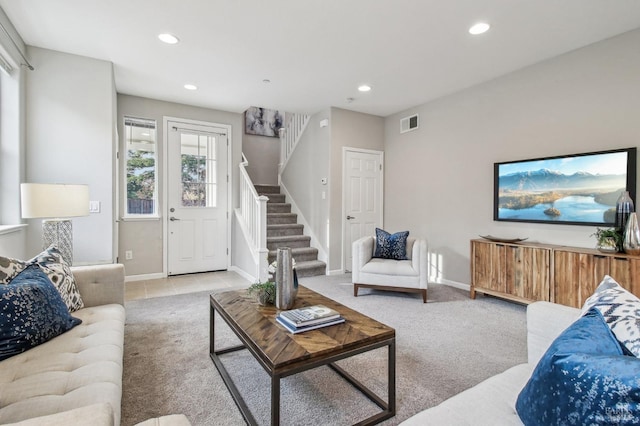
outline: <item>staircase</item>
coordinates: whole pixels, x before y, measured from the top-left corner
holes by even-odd
[[[291,205],[285,201],[285,194],[280,194],[280,187],[276,185],[254,185],[259,195],[268,197],[267,208],[267,236],[268,262],[270,263],[276,260],[276,250],[280,247],[291,247],[292,255],[296,262],[296,270],[298,277],[304,277],[322,275],[326,275],[326,263],[318,260],[318,250],[310,246],[311,237],[303,235],[303,225],[297,223],[297,215],[291,212]]]

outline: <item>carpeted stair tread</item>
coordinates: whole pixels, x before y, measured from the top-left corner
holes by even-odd
[[[267,213],[267,225],[278,224],[292,224],[297,223],[297,214],[293,213]]]
[[[297,248],[292,248],[292,257],[298,262],[304,262],[306,261],[317,260],[318,249],[313,247],[299,247]],[[270,250],[268,254],[268,259],[269,263],[275,261],[277,256],[277,250]]]
[[[257,184],[253,186],[259,194],[279,194],[280,192],[280,187],[277,185],[273,185]]]
[[[296,261],[296,272],[299,277],[307,277],[321,275],[325,275],[326,271],[326,263],[318,260],[314,260],[310,261],[304,261],[300,262]]]
[[[301,235],[296,235],[292,236],[287,236],[267,237],[267,250],[274,250],[280,247],[300,248],[301,247],[310,247],[310,242],[311,238],[309,236]]]
[[[267,226],[267,237],[278,236],[298,235],[302,235],[303,231],[304,225],[300,224],[272,224]]]
[[[259,195],[268,197],[268,199],[267,203],[285,203],[285,197],[287,197],[283,194],[265,193],[259,193]]]
[[[290,213],[291,211],[291,204],[287,203],[267,203],[267,213]]]

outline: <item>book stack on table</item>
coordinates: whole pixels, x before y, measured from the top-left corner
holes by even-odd
[[[290,332],[294,334],[342,323],[345,321],[338,312],[323,305],[315,305],[313,306],[305,307],[291,310],[283,311],[276,317],[276,321],[282,325]]]

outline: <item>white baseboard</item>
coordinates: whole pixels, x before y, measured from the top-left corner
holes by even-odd
[[[435,280],[431,280],[428,282],[433,282],[439,284],[447,285],[456,288],[468,291],[470,291],[470,285],[468,284],[458,282],[450,280],[444,279],[439,279]]]
[[[339,270],[332,270],[328,271],[327,275],[331,276],[332,275],[340,275],[345,274],[345,271],[341,269]]]
[[[257,279],[245,271],[236,266],[232,266],[227,270],[235,272],[244,278],[253,283],[258,281]]]
[[[158,279],[167,278],[167,277],[168,276],[163,273],[154,273],[150,274],[146,274],[134,275],[125,276],[125,282],[141,281],[146,280]]]

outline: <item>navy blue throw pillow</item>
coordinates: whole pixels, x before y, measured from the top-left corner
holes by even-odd
[[[374,255],[373,257],[378,258],[401,260],[407,260],[406,244],[409,233],[409,231],[405,231],[392,234],[376,227],[376,245]]]
[[[67,331],[81,323],[80,319],[72,317],[60,294],[44,272],[37,265],[31,265],[21,272],[8,284],[0,286],[0,361],[23,352],[47,341]]]
[[[598,310],[591,309],[562,333],[553,343],[540,360],[528,382],[519,395],[516,404],[517,413],[525,426],[542,425],[636,425],[640,422],[640,359],[632,356],[623,355],[623,350]]]

